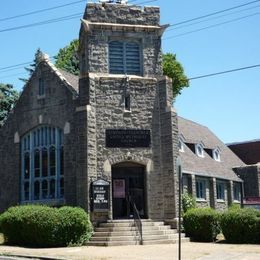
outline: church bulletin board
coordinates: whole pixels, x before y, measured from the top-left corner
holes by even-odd
[[[102,179],[98,179],[98,180],[92,182],[92,211],[95,212],[106,212],[110,210],[110,183]]]

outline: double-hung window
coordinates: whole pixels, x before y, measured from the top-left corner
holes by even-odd
[[[225,196],[224,183],[222,182],[218,182],[218,180],[216,184],[217,198],[219,200],[225,200]]]
[[[197,179],[196,182],[196,195],[197,199],[206,199],[206,181],[202,179]]]
[[[112,41],[110,42],[109,43],[109,73],[114,74],[122,74],[137,75],[141,75],[141,55],[140,44],[136,42],[124,41]]]

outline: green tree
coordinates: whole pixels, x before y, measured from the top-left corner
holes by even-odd
[[[176,55],[171,53],[167,53],[163,55],[163,74],[167,76],[172,79],[172,85],[174,97],[178,96],[177,95],[181,94],[182,89],[185,87],[189,87],[189,82],[187,76],[185,75],[183,67],[180,62],[177,61],[176,56]]]
[[[182,89],[189,86],[189,81],[180,62],[177,62],[176,55],[171,53],[166,53],[168,54],[163,54],[163,74],[171,78],[173,82],[172,85],[173,90],[174,98],[181,93]],[[71,73],[75,75],[79,75],[79,61],[78,57],[77,52],[79,45],[79,40],[75,39],[69,43],[69,45],[59,50],[58,54],[55,57],[56,60],[55,65],[59,68]]]
[[[6,84],[0,83],[0,127],[3,125],[8,115],[8,114],[14,106],[16,102],[18,99],[19,95],[18,93],[11,84]]]
[[[77,39],[70,41],[69,45],[59,50],[58,54],[54,57],[56,60],[55,64],[57,68],[59,68],[71,73],[75,75],[78,75],[79,73],[79,60],[77,52],[78,50],[79,44],[79,40]]]
[[[33,62],[28,66],[30,67],[25,67],[25,69],[28,73],[29,74],[29,78],[31,77],[39,61],[40,57],[42,57],[43,54],[41,50],[39,49],[41,48],[38,48],[35,53]],[[28,79],[22,78],[20,78],[20,80],[26,83],[28,82]]]

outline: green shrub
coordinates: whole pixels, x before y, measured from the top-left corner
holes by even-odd
[[[185,194],[182,194],[182,209],[185,214],[188,210],[189,210],[196,207],[196,199],[191,195],[187,193],[183,193]]]
[[[223,234],[227,242],[232,243],[260,243],[260,212],[250,208],[245,209],[232,209],[228,211],[223,213],[221,219],[220,223]]]
[[[9,244],[36,247],[42,247],[65,246],[72,244],[80,244],[87,235],[91,233],[92,227],[90,222],[88,216],[83,209],[70,207],[52,208],[46,206],[34,205],[27,205],[25,206],[18,206],[10,208],[0,216],[0,228],[4,235],[5,241]]]
[[[219,219],[219,214],[214,210],[210,208],[194,208],[196,209],[191,209],[187,211],[184,215],[183,222],[184,228],[186,235],[190,237],[191,239],[195,241],[206,242],[210,242],[215,241],[217,236],[220,232]]]
[[[229,206],[228,210],[237,210],[241,208],[241,205],[237,203],[233,203]]]

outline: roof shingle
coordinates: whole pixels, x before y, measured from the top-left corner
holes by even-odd
[[[185,119],[181,117],[178,117],[178,122],[179,134],[182,134],[185,140],[185,143],[194,144],[202,142],[205,146],[205,148],[211,149],[220,148],[220,162],[216,161],[206,152],[204,154],[204,159],[198,156],[186,145],[184,145],[184,152],[180,152],[180,156],[182,161],[183,172],[192,172],[197,174],[202,175],[210,176],[222,179],[227,179],[237,181],[241,181],[232,169],[232,168],[245,165],[221,140],[217,138],[215,134],[211,132],[208,128],[192,121]]]

